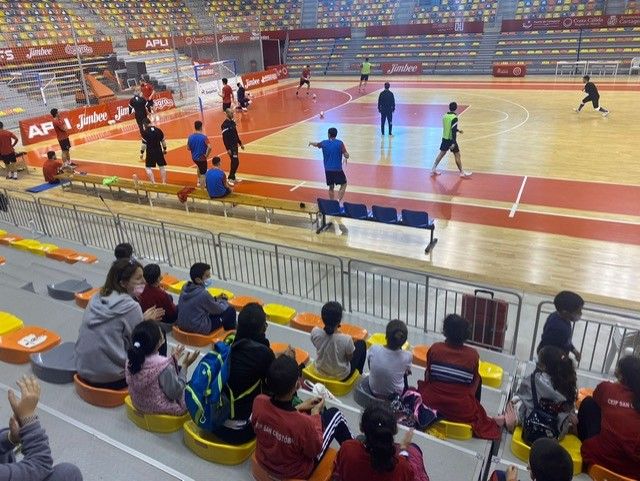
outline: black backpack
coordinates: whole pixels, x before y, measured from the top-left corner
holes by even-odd
[[[531,375],[531,386],[534,408],[524,420],[522,428],[522,438],[525,443],[530,446],[538,439],[543,438],[552,438],[556,439],[560,436],[557,426],[558,419],[556,414],[544,410],[538,401],[535,382],[535,374],[541,371],[536,369]]]

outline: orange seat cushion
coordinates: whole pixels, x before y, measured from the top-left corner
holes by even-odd
[[[228,301],[231,306],[237,311],[241,311],[247,304],[252,303],[257,303],[264,306],[264,302],[260,299],[255,297],[249,296],[238,296]]]
[[[76,255],[71,257],[67,262],[81,262],[85,263],[90,264],[96,263],[98,259],[97,256],[91,254],[85,253],[77,253]]]
[[[578,395],[576,401],[576,406],[578,409],[581,403],[585,398],[593,395],[594,389],[592,388],[579,388],[578,393]]]
[[[368,334],[367,330],[361,327],[355,325],[349,324],[342,324],[338,330],[338,331],[344,334],[348,335],[355,341],[359,340],[363,340],[363,341],[367,338]]]
[[[6,261],[5,257],[1,256],[0,257],[0,265],[4,265],[6,262]]]
[[[180,279],[176,277],[166,273],[163,273],[162,276],[160,284],[163,289],[168,290],[169,286],[175,284],[180,281]]]
[[[309,353],[302,349],[295,347],[294,346],[296,362],[299,364],[307,364],[310,358]],[[270,346],[273,352],[278,355],[286,351],[288,344],[276,342],[271,342]]]
[[[416,345],[413,349],[413,363],[421,366],[426,367],[426,361],[427,353],[430,347],[426,345]]]
[[[219,329],[207,335],[187,332],[180,329],[174,325],[172,329],[172,336],[179,342],[190,346],[201,347],[207,346],[219,341],[223,341],[226,337],[226,336],[236,331],[226,331],[222,328]]]
[[[74,384],[76,392],[83,400],[90,404],[102,407],[116,407],[124,404],[128,391],[127,389],[117,390],[98,388],[85,383],[80,378],[77,374],[74,377]]]
[[[19,236],[12,234],[7,234],[6,236],[0,237],[0,244],[8,245],[14,242],[18,241],[23,240],[23,238]]]
[[[29,362],[31,354],[45,351],[50,349],[60,343],[60,336],[53,332],[38,326],[25,326],[17,330],[0,336],[0,360],[6,362],[16,364],[24,364]]]
[[[331,481],[333,474],[333,467],[338,452],[330,447],[324,456],[318,464],[311,475],[308,479],[290,478],[286,478],[281,481]],[[275,477],[259,464],[256,458],[255,451],[252,457],[252,475],[256,481],[272,481],[275,479],[280,479]]]
[[[290,325],[295,328],[306,332],[310,332],[315,327],[323,328],[324,326],[321,318],[318,314],[307,312],[303,312],[298,314],[291,320]]]
[[[88,305],[89,301],[93,295],[100,291],[101,287],[96,287],[83,292],[77,293],[75,295],[75,303],[80,307],[84,309]]]
[[[77,258],[78,254],[75,250],[63,248],[59,248],[52,251],[47,251],[45,254],[46,257],[59,261],[65,261],[63,262],[73,263],[77,262]]]

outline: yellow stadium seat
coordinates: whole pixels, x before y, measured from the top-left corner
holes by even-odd
[[[303,369],[303,376],[307,379],[315,383],[322,383],[336,396],[343,396],[351,392],[360,376],[359,372],[356,370],[346,381],[342,381],[332,378],[322,376],[316,369],[313,363]]]
[[[183,280],[182,280],[170,285],[169,285],[167,289],[168,291],[176,294],[180,294],[184,285],[189,281]]]
[[[581,444],[580,440],[574,435],[568,434],[560,441],[560,445],[566,449],[570,455],[573,463],[573,471],[575,475],[579,474],[582,470],[582,457],[580,452]],[[511,450],[514,455],[520,459],[527,462],[529,458],[530,448],[522,439],[522,426],[517,426],[512,436],[511,446]]]
[[[219,297],[222,295],[226,296],[227,300],[231,300],[235,297],[233,293],[232,292],[225,289],[213,287],[207,289],[210,294],[215,297]]]
[[[125,397],[125,406],[128,418],[135,424],[142,429],[153,432],[164,433],[169,433],[177,431],[181,429],[185,422],[189,421],[190,417],[188,413],[182,416],[165,415],[157,414],[149,414],[141,412],[134,407],[130,396]]]
[[[20,239],[11,243],[11,246],[19,250],[28,251],[32,248],[35,248],[41,245],[41,243],[34,239]]]
[[[502,367],[493,363],[488,362],[480,360],[479,365],[479,373],[482,379],[482,384],[488,386],[495,388],[499,388],[502,384],[503,378],[504,373]]]
[[[17,330],[23,327],[23,321],[10,313],[6,312],[0,312],[0,335],[4,335]]]
[[[386,334],[378,332],[379,333],[373,333],[366,341],[367,347],[369,348],[374,345],[381,345],[386,346]],[[408,340],[402,347],[403,350],[408,350],[410,347]]]
[[[290,307],[284,305],[272,303],[264,305],[264,312],[266,313],[268,320],[275,323],[283,325],[288,325],[293,318],[294,318],[296,314],[296,310]]]
[[[249,458],[255,449],[256,443],[255,439],[247,443],[239,445],[231,445],[223,443],[211,434],[202,431],[191,421],[187,421],[183,427],[183,433],[184,441],[187,447],[198,456],[208,461],[219,464],[230,465],[237,465],[242,463]]]
[[[473,435],[471,424],[453,422],[444,420],[440,420],[425,431],[429,434],[439,438],[445,439],[466,440],[471,439]]]

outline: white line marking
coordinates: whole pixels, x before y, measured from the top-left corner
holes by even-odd
[[[159,461],[132,448],[85,424],[66,415],[40,402],[37,405],[42,410],[63,421],[68,423],[85,432],[101,440],[115,448],[124,452],[160,470],[181,481],[196,481],[196,480],[164,464]],[[0,388],[7,391],[11,388],[0,382]]]
[[[520,189],[515,202],[511,208],[509,215],[509,219],[514,217],[522,196],[528,176],[524,176]]]
[[[294,186],[290,189],[290,191],[294,191],[306,184],[306,181],[303,181],[298,184]]]

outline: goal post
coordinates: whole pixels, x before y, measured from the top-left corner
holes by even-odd
[[[238,74],[235,60],[224,60],[215,62],[194,63],[194,76],[196,91],[196,97],[198,101],[198,107],[203,115],[205,110],[212,108],[219,107],[222,102],[221,94],[222,88],[222,79],[227,78],[230,86],[235,89],[236,83],[240,81]]]

